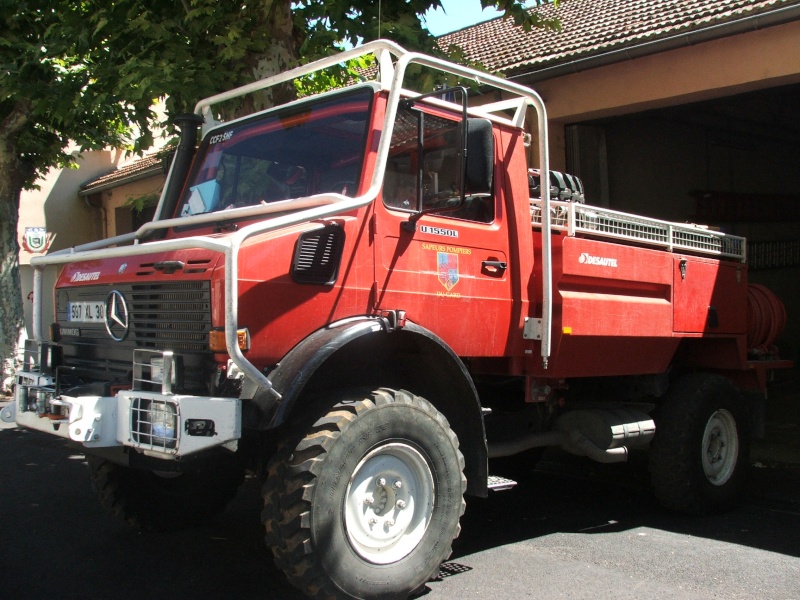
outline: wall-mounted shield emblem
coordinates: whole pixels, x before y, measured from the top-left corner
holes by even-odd
[[[55,236],[54,234],[48,234],[45,227],[26,227],[22,243],[23,247],[27,252],[34,253],[43,253],[47,251]]]

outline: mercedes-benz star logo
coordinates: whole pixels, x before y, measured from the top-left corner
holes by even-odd
[[[108,294],[105,304],[105,314],[104,319],[106,328],[108,333],[113,340],[118,341],[124,340],[129,331],[129,314],[127,305],[123,294],[116,290],[114,290]]]

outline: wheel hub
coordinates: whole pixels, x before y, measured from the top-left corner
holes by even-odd
[[[414,549],[423,537],[431,518],[434,502],[434,482],[428,463],[419,451],[406,443],[390,443],[375,448],[364,457],[355,468],[346,493],[344,511],[348,539],[355,552],[364,559],[375,564],[388,564],[404,558]]]
[[[713,413],[707,422],[703,437],[703,454],[702,459],[704,472],[707,478],[713,485],[720,486],[725,484],[733,474],[738,459],[739,447],[738,434],[734,417],[729,411],[722,409]]]

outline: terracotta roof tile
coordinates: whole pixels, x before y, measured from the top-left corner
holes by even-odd
[[[712,26],[745,17],[800,3],[799,0],[564,0],[557,10],[550,4],[537,8],[544,17],[557,16],[561,22],[561,32],[537,29],[527,32],[513,24],[511,19],[498,18],[447,34],[439,38],[440,45],[445,48],[452,44],[460,47],[469,59],[479,62],[490,71],[510,74],[520,70],[530,70],[597,54]]]
[[[140,178],[159,173],[164,173],[163,161],[168,152],[163,150],[152,154],[144,156],[134,161],[113,170],[87,182],[81,185],[81,194],[84,195],[91,193],[101,188],[105,188],[112,184],[117,183],[133,178]]]

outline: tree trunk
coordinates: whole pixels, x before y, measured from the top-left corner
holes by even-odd
[[[20,178],[13,175],[19,171],[15,158],[6,160],[0,155],[0,364],[2,368],[0,375],[0,391],[9,391],[17,361],[17,348],[24,322],[23,306],[21,292],[18,255],[19,249],[17,233],[19,202],[21,190]]]
[[[31,109],[30,99],[20,97],[0,121],[0,370],[0,392],[10,391],[14,373],[17,365],[17,348],[24,325],[24,318],[19,269],[18,218],[21,191],[25,182],[33,177],[33,170],[20,160],[16,141],[29,120]]]
[[[250,52],[244,58],[244,67],[243,71],[246,75],[247,83],[267,78],[293,68],[299,64],[299,49],[305,36],[294,27],[290,0],[266,0],[260,6],[259,29],[269,33],[263,52],[256,53]],[[258,92],[249,94],[232,114],[224,116],[228,118],[234,118],[283,104],[296,99],[295,87],[290,83],[286,83]]]

